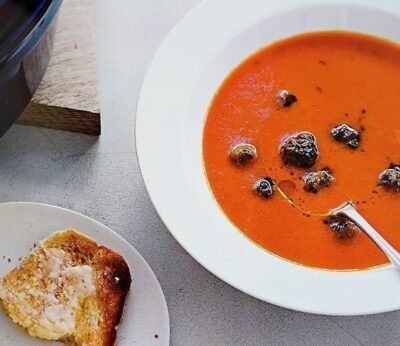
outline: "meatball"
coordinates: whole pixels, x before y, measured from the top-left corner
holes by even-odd
[[[229,152],[229,156],[232,161],[238,165],[243,165],[256,158],[257,156],[257,152],[256,147],[250,144],[245,143],[241,143],[232,147]]]
[[[283,90],[279,91],[277,95],[276,95],[278,103],[284,107],[288,108],[289,107],[294,103],[298,101],[297,97],[293,94],[291,93],[287,90]]]
[[[324,221],[334,233],[335,237],[341,240],[345,240],[354,237],[356,233],[360,230],[358,226],[356,224],[349,220],[344,217],[336,216],[331,216],[327,218]]]
[[[396,192],[400,192],[400,165],[397,165],[391,164],[388,169],[385,170],[380,174],[379,179],[379,185],[384,187],[388,189],[389,190]]]
[[[274,190],[275,182],[270,177],[266,177],[261,179],[257,180],[254,186],[255,191],[261,196],[265,198],[269,198],[274,194]]]
[[[331,133],[334,139],[337,141],[344,143],[349,147],[353,149],[354,149],[358,148],[360,140],[360,135],[358,131],[346,124],[343,124],[338,126],[331,129]]]
[[[304,186],[304,190],[308,192],[317,193],[322,188],[330,186],[331,184],[335,179],[331,173],[331,171],[329,168],[325,168],[321,170],[316,172],[310,172],[306,173],[303,177]]]
[[[282,143],[279,149],[280,154],[283,161],[286,164],[303,168],[309,168],[313,166],[316,162],[319,155],[319,151],[317,145],[315,136],[313,134],[306,132],[300,132],[289,137]]]

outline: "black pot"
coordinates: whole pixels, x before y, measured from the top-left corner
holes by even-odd
[[[0,0],[0,137],[4,134],[17,119],[31,99],[33,94],[40,82],[48,65],[52,49],[55,27],[55,17],[63,0]]]

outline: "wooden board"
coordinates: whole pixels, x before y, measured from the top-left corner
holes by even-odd
[[[38,126],[96,135],[101,133],[98,87],[98,74],[96,52],[95,27],[95,0],[65,0],[59,12],[53,53],[48,68],[32,100],[18,121],[21,124]]]

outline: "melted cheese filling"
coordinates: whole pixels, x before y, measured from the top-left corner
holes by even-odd
[[[0,286],[0,299],[5,300],[9,303],[18,307],[20,317],[25,317],[28,330],[31,335],[51,340],[57,340],[73,334],[75,326],[76,311],[81,300],[95,293],[96,289],[94,284],[92,267],[87,265],[75,266],[70,265],[71,259],[67,253],[60,249],[51,248],[42,250],[38,257],[39,261],[37,275],[33,272],[34,277],[28,278],[26,282],[21,283],[20,289],[16,292],[11,292]]]

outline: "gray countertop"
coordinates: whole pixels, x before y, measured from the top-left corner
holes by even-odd
[[[143,255],[153,269],[163,288],[169,306],[171,321],[171,345],[396,345],[400,343],[400,312],[362,317],[327,317],[294,312],[259,301],[240,292],[216,278],[197,263],[178,245],[160,220],[146,192],[139,170],[135,153],[134,132],[135,110],[142,80],[152,56],[166,34],[199,0],[97,0],[99,57],[100,65],[103,135],[98,139],[87,136],[15,125],[0,141],[0,201],[31,201],[49,203],[78,211],[103,223],[121,234]]]

